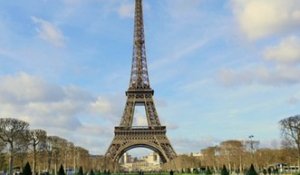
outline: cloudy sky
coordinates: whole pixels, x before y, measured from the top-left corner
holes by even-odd
[[[167,135],[178,153],[198,152],[203,147],[215,145],[227,139],[247,139],[250,134],[261,142],[260,146],[280,147],[280,133],[278,121],[286,117],[299,114],[300,100],[300,0],[144,0],[144,12],[148,66],[151,85],[155,92],[155,101],[161,122],[168,127]],[[0,116],[18,118],[29,122],[32,129],[43,128],[51,135],[58,135],[88,149],[94,154],[103,154],[111,142],[113,135],[113,127],[119,124],[126,100],[125,92],[128,87],[130,73],[133,37],[133,0],[23,0],[0,1]],[[139,107],[135,116],[135,125],[143,125],[145,120]]]

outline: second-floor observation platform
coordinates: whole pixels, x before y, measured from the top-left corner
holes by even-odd
[[[115,127],[115,135],[132,135],[130,136],[139,135],[165,135],[166,133],[166,127],[164,126],[136,126],[126,127],[119,126]]]

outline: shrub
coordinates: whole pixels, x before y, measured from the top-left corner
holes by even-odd
[[[64,170],[63,165],[61,165],[58,172],[58,175],[65,175],[65,171]]]
[[[83,175],[83,169],[80,165],[79,170],[77,174],[78,175]]]
[[[95,175],[94,171],[92,169],[89,174],[90,175]]]
[[[32,173],[31,168],[29,163],[28,161],[23,169],[23,175],[32,175]]]
[[[253,164],[251,164],[250,168],[247,172],[246,175],[258,175],[258,174],[255,170]]]
[[[221,175],[229,175],[229,171],[227,169],[225,165],[223,165],[223,167],[221,171]]]
[[[208,166],[205,172],[206,175],[211,175],[212,173],[209,167]]]

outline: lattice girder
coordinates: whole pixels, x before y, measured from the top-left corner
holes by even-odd
[[[147,62],[146,57],[145,40],[144,29],[143,18],[142,1],[140,0],[136,0],[135,11],[134,33],[134,41],[133,52],[132,61],[131,76],[129,86],[130,90],[131,88],[138,89],[145,89],[150,87],[150,83],[148,73]]]
[[[140,105],[145,106],[146,116],[148,124],[148,126],[159,126],[161,125],[159,119],[155,106],[153,99],[153,90],[149,91],[144,91],[140,92],[136,91],[127,91],[126,96],[127,94],[127,100],[122,119],[120,123],[120,126],[124,126],[131,127],[132,125],[134,114],[134,110],[136,105]]]
[[[163,162],[166,162],[172,159],[176,156],[175,152],[172,147],[168,139],[165,134],[166,130],[165,131],[165,127],[158,127],[153,130],[147,129],[133,129],[129,130],[121,127],[116,127],[115,130],[115,136],[113,141],[112,142],[110,147],[105,156],[109,158],[115,162],[117,162],[122,155],[127,151],[131,149],[139,147],[143,147],[148,148],[158,153],[160,156]]]
[[[137,147],[145,147],[157,152],[163,161],[168,161],[176,157],[176,154],[169,141],[166,135],[166,126],[161,126],[153,98],[154,91],[151,89],[149,80],[146,56],[145,42],[142,5],[142,0],[135,0],[136,3],[135,8],[134,41],[132,63],[129,87],[126,93],[127,99],[122,118],[119,127],[115,127],[115,135],[104,157],[116,163],[122,154],[128,150]],[[145,128],[136,128],[132,126],[135,108],[136,105],[143,105],[145,108],[148,126]]]

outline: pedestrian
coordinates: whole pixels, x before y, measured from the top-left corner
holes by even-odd
[[[272,170],[270,166],[268,169],[268,174],[271,175],[272,174]]]
[[[263,172],[264,173],[262,174],[267,175],[267,171],[264,167]]]

